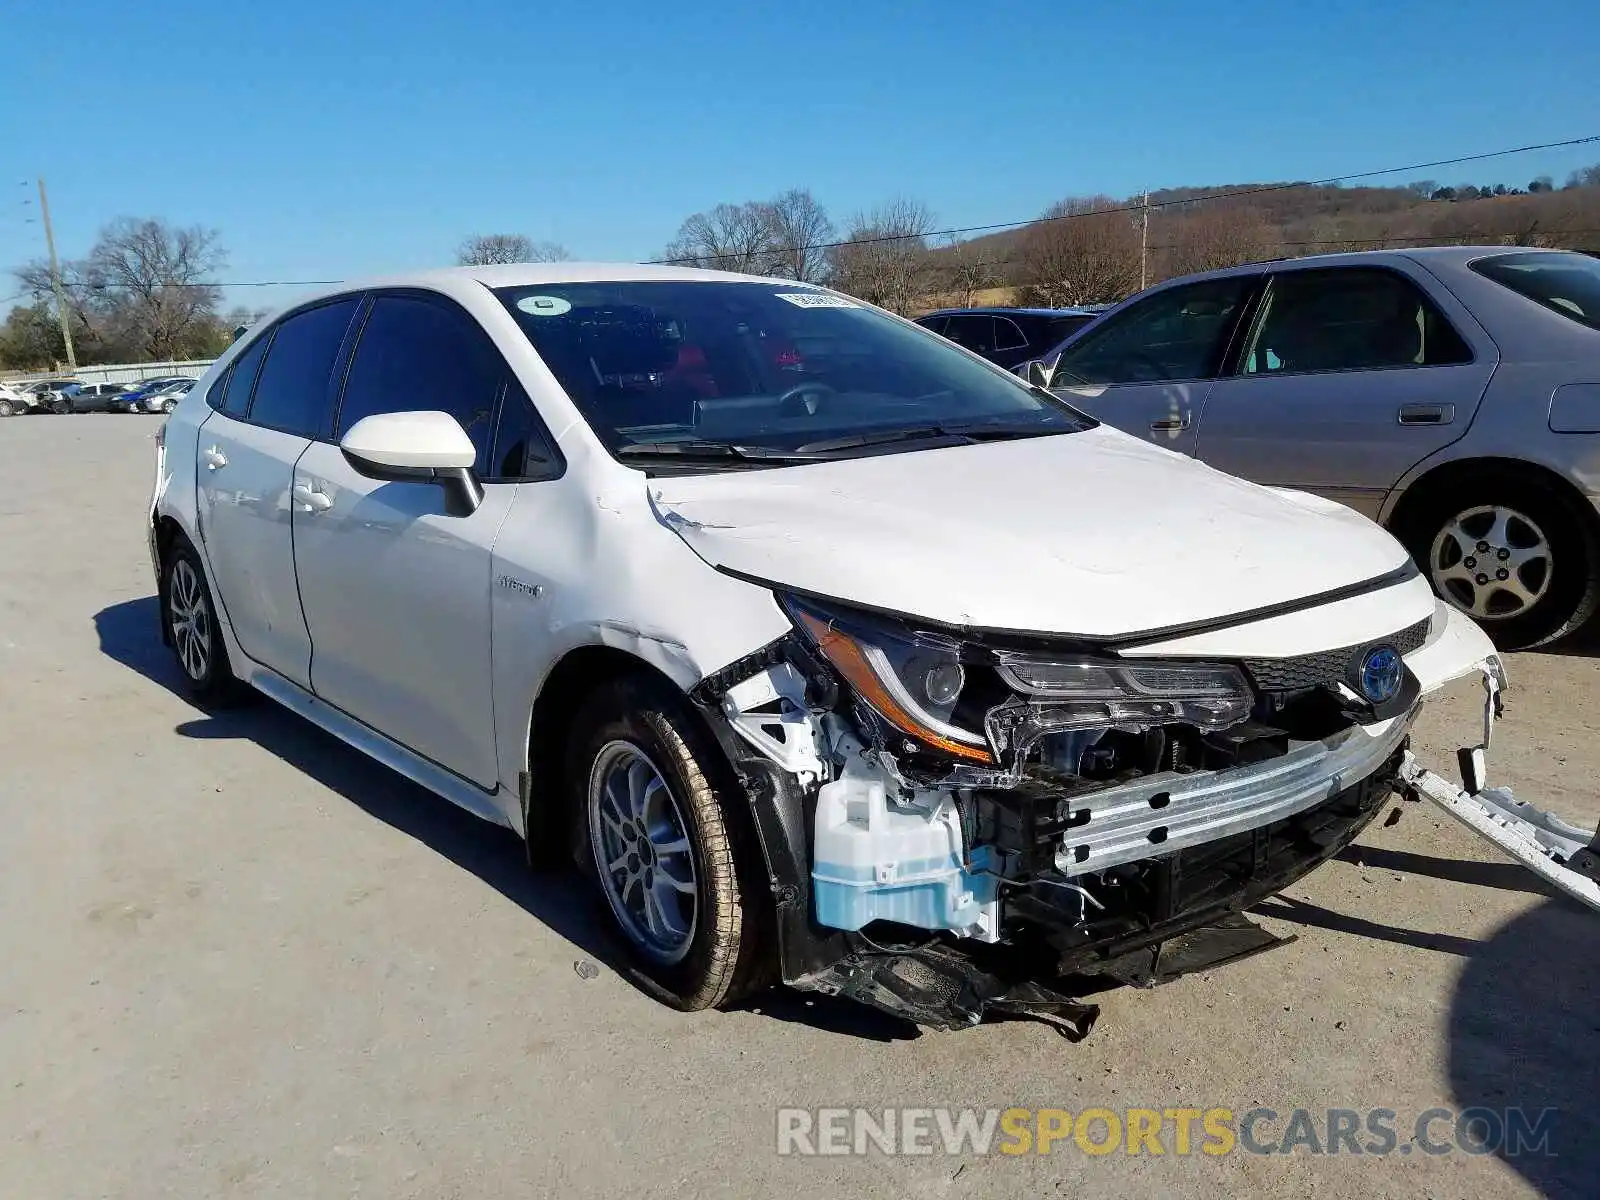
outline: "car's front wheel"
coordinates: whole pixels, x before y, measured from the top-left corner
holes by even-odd
[[[1583,515],[1563,496],[1540,481],[1511,476],[1488,476],[1430,497],[1412,516],[1405,541],[1440,596],[1478,621],[1502,649],[1530,648],[1550,642],[1584,625],[1600,603],[1600,546]]]
[[[50,410],[53,414],[60,415],[64,415],[69,414],[72,410],[70,404],[64,399],[57,399],[50,403]]]
[[[17,410],[13,402],[8,398],[0,397],[0,418],[9,417],[15,415]]]
[[[202,703],[215,707],[233,703],[244,697],[245,689],[233,672],[216,617],[216,612],[199,556],[190,543],[181,539],[167,554],[161,579],[160,607],[169,640],[190,694]]]
[[[578,715],[567,768],[581,866],[592,875],[642,980],[667,1003],[686,1011],[728,1005],[765,982],[768,947],[762,945],[761,895],[746,810],[736,807],[743,799],[728,794],[737,786],[719,748],[679,697],[651,680],[629,678],[607,685],[592,695]]]
[[[174,399],[166,399],[161,406],[160,411],[165,414],[170,414],[176,412],[178,405],[178,401]]]

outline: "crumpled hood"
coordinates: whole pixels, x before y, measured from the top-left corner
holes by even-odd
[[[1081,433],[876,456],[796,467],[650,479],[648,485],[657,516],[712,566],[799,591],[965,627],[1109,637],[1208,621],[1329,592],[1392,572],[1406,563],[1406,552],[1388,533],[1352,511],[1318,498],[1264,488],[1102,426]]]

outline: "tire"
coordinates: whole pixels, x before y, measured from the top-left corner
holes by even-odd
[[[1478,475],[1427,495],[1411,512],[1400,535],[1437,594],[1478,621],[1500,649],[1525,649],[1545,645],[1583,626],[1600,604],[1600,545],[1591,520],[1571,499],[1542,479],[1497,471]],[[1513,575],[1502,584],[1499,573]]]
[[[160,411],[164,414],[169,414],[174,413],[177,409],[179,403],[175,400],[169,399],[163,402]]]
[[[12,401],[6,398],[0,398],[0,418],[10,417],[16,414],[17,411]]]
[[[762,910],[765,888],[748,811],[723,752],[675,690],[647,678],[623,678],[602,686],[584,703],[576,719],[566,772],[575,856],[621,934],[637,980],[662,1001],[685,1012],[727,1006],[767,983],[773,961]]]
[[[248,689],[232,671],[207,579],[198,555],[188,540],[179,539],[170,549],[163,563],[159,598],[161,618],[190,697],[208,708],[232,707],[248,697]]]
[[[71,407],[67,401],[63,399],[57,399],[50,404],[50,410],[53,414],[60,415],[64,415],[68,414],[72,411]]]

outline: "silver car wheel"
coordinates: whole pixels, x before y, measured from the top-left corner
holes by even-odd
[[[181,665],[192,680],[199,682],[205,679],[211,662],[211,627],[202,585],[196,571],[187,559],[180,558],[174,563],[169,584],[168,609],[174,644]]]
[[[1488,621],[1504,620],[1524,614],[1542,599],[1550,585],[1552,559],[1549,541],[1542,529],[1529,517],[1504,505],[1469,508],[1445,524],[1433,540],[1428,563],[1433,583],[1441,595],[1477,619]]]
[[[698,925],[698,888],[694,858],[683,809],[659,770],[639,747],[627,741],[612,741],[602,748],[592,764],[587,794],[587,815],[596,868],[608,903],[625,933],[647,957],[666,966],[677,962],[687,955]]]

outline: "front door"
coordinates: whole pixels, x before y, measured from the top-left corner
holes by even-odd
[[[492,547],[516,491],[516,484],[486,482],[484,502],[471,516],[448,515],[443,489],[428,483],[375,481],[354,471],[336,444],[317,442],[300,458],[293,477],[294,556],[302,604],[313,647],[311,686],[319,697],[417,753],[487,789],[498,780],[492,693],[490,613]],[[450,412],[479,446],[479,474],[486,474],[489,431],[506,367],[487,336],[463,310],[441,297],[405,293],[378,295],[357,342],[338,412],[335,441],[363,417],[380,413],[424,409]]]
[[[1199,417],[1258,276],[1243,274],[1163,288],[1108,317],[1063,350],[1054,365],[1050,389],[1071,404],[1121,430],[1180,453],[1194,454]]]
[[[1497,362],[1495,347],[1463,307],[1440,288],[1425,290],[1426,278],[1388,267],[1352,266],[1275,271],[1232,373],[1217,381],[1207,400],[1199,432],[1198,456],[1210,465],[1257,482],[1313,491],[1376,517],[1388,492],[1412,466],[1464,435]]]

